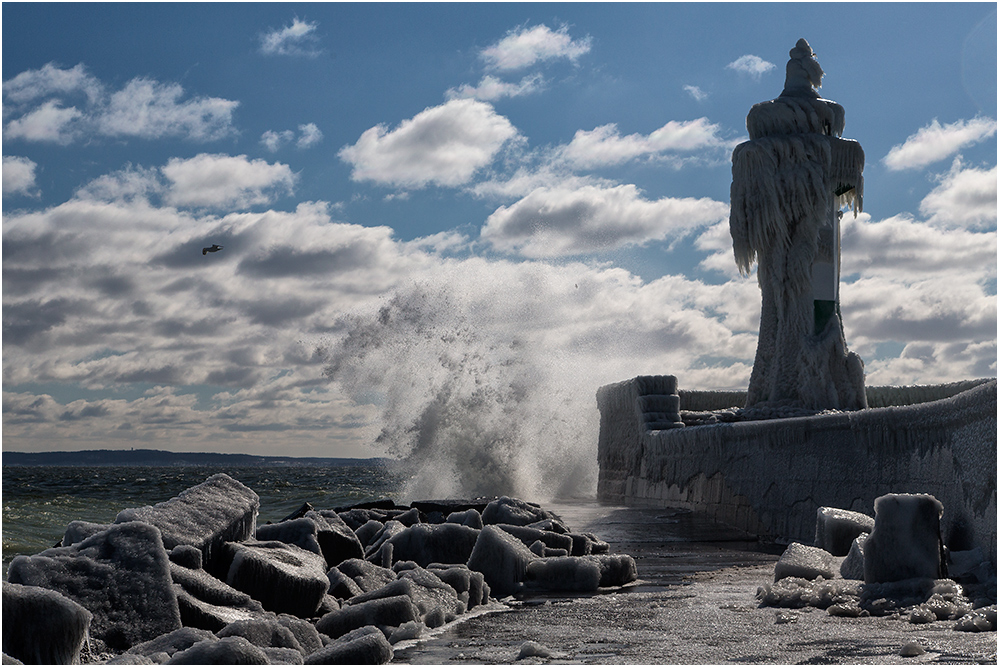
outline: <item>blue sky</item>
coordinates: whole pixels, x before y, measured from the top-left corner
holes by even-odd
[[[444,394],[463,407],[484,386],[492,389],[494,418],[534,409],[548,415],[517,438],[578,440],[586,457],[596,448],[594,389],[638,374],[676,374],[685,388],[745,388],[755,352],[760,290],[735,269],[727,227],[732,148],[744,139],[748,108],[780,94],[789,48],[805,36],[826,73],[820,93],[846,107],[846,137],[859,140],[866,153],[864,213],[844,218],[842,307],[848,344],[865,359],[868,384],[930,383],[996,375],[996,12],[994,3],[502,4],[34,4],[3,4],[3,397],[5,450],[141,447],[361,457],[406,448],[407,427]],[[226,246],[214,255],[199,252],[213,242]]]

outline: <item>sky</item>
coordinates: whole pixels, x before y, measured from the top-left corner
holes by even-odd
[[[427,460],[475,459],[477,441],[507,442],[503,460],[568,468],[596,456],[596,388],[641,374],[673,374],[684,389],[746,389],[756,347],[761,295],[755,279],[736,270],[728,228],[732,149],[747,138],[745,118],[751,106],[780,94],[789,50],[804,36],[826,73],[820,93],[846,107],[845,137],[860,141],[866,154],[864,212],[843,217],[841,306],[848,345],[864,359],[867,385],[940,383],[996,375],[996,7],[994,3],[713,3],[171,4],[3,3],[3,451],[145,448],[302,456],[380,456],[432,445]]]

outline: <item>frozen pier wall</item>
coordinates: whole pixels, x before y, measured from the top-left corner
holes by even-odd
[[[642,396],[653,378],[641,377],[600,388],[596,398],[601,412],[598,495],[601,500],[693,509],[769,540],[812,543],[818,507],[829,506],[872,514],[875,498],[888,493],[929,493],[944,504],[942,524],[945,541],[955,549],[970,548],[969,542],[980,545],[996,563],[996,499],[997,385],[995,379],[924,387],[867,387],[870,409],[793,418],[711,424],[655,430],[652,416],[644,411]],[[681,410],[715,410],[736,405],[743,392],[678,391]]]

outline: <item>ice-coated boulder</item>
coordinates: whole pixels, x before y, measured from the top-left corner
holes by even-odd
[[[82,606],[58,592],[44,588],[4,582],[2,586],[2,631],[3,653],[27,664],[76,664],[80,662],[80,654],[93,615]]]
[[[397,627],[407,622],[420,620],[420,612],[409,595],[397,595],[391,597],[374,599],[369,601],[345,605],[342,609],[325,614],[316,623],[316,630],[334,639],[342,636],[353,630],[369,625],[387,629]]]
[[[215,632],[232,622],[253,618],[264,612],[260,603],[244,593],[213,577],[203,570],[188,568],[171,561],[170,569],[176,592],[183,625],[199,628]]]
[[[292,631],[287,627],[279,622],[277,617],[272,615],[262,616],[252,619],[233,622],[215,633],[219,639],[234,636],[243,637],[259,648],[286,648],[293,649],[304,656],[305,652]]]
[[[594,554],[583,558],[597,563],[600,569],[600,587],[609,587],[622,586],[638,579],[637,565],[633,557],[626,554]]]
[[[487,525],[481,530],[467,564],[470,569],[481,572],[495,595],[502,596],[513,594],[520,589],[525,576],[528,563],[537,558],[520,540],[495,525]]]
[[[849,552],[839,567],[841,578],[864,581],[864,545],[868,537],[868,533],[861,533],[852,543]]]
[[[204,629],[188,627],[184,627],[156,638],[131,647],[125,654],[149,657],[163,653],[171,657],[178,652],[186,649],[201,641],[217,641],[217,637],[211,632]]]
[[[573,539],[567,534],[563,534],[551,531],[528,527],[509,524],[499,523],[495,525],[519,539],[528,547],[536,541],[541,541],[547,548],[556,549],[564,549],[567,554],[571,554],[573,549]]]
[[[115,522],[119,524],[131,521],[143,521],[159,528],[165,547],[171,549],[182,544],[195,546],[203,552],[206,566],[211,570],[216,553],[226,542],[247,540],[253,536],[259,507],[259,499],[256,493],[224,473],[217,473],[203,483],[187,489],[174,498],[151,506],[124,510],[117,515]]]
[[[76,520],[69,523],[59,546],[69,546],[81,542],[95,534],[107,530],[111,524],[102,524]]]
[[[105,642],[110,649],[123,651],[133,645],[172,631],[182,626],[176,594],[171,577],[168,556],[157,528],[142,522],[131,522],[116,525],[69,547],[52,548],[33,556],[18,556],[9,564],[8,582],[53,589],[80,604],[93,614],[89,635]]]
[[[472,571],[464,564],[455,565],[449,564],[432,563],[426,568],[455,590],[460,600],[464,602],[468,611],[474,607],[488,602],[489,589],[481,572]]]
[[[446,523],[452,523],[462,525],[476,529],[481,529],[483,525],[481,514],[475,508],[468,508],[470,509],[452,512],[446,516]]]
[[[305,664],[316,665],[352,664],[356,665],[377,664],[385,664],[391,662],[394,654],[392,647],[383,634],[376,626],[365,626],[334,641],[319,651],[310,655],[305,659]]]
[[[459,564],[467,562],[478,536],[479,530],[462,525],[451,523],[431,524],[419,523],[393,535],[383,543],[393,545],[393,559],[397,561],[413,561],[424,568],[432,562]]]
[[[349,558],[361,558],[364,554],[362,544],[354,533],[335,512],[325,512],[307,511],[303,517],[274,524],[269,524],[258,527],[256,534],[257,539],[261,541],[275,540],[295,545],[323,556],[329,568]]]
[[[547,519],[558,519],[557,515],[541,508],[539,505],[519,499],[504,496],[487,504],[482,513],[481,517],[484,525],[495,524],[509,524],[523,526]]]
[[[369,592],[377,589],[395,580],[397,576],[395,572],[390,569],[382,567],[361,559],[350,559],[339,564],[336,569],[352,579],[362,592]]]
[[[847,555],[854,540],[862,533],[870,533],[874,526],[874,519],[862,513],[830,507],[820,507],[817,511],[816,528],[814,545],[838,557]]]
[[[193,570],[200,570],[203,565],[203,553],[198,549],[190,545],[178,545],[168,552],[171,562]]]
[[[290,615],[282,614],[278,616],[278,623],[290,630],[298,642],[302,650],[302,654],[306,656],[322,648],[323,644],[322,638],[312,623]]]
[[[789,545],[775,565],[774,582],[787,577],[796,577],[811,580],[821,576],[826,579],[834,578],[833,558],[830,553],[822,549],[794,542]]]
[[[382,546],[386,542],[396,535],[406,531],[408,527],[398,521],[392,520],[387,521],[371,539],[365,548],[365,557],[371,559],[378,553]],[[381,558],[376,559],[380,562]]]
[[[242,543],[227,543],[226,548],[232,557],[226,581],[231,586],[249,595],[263,605],[264,609],[278,613],[287,613],[301,617],[311,617],[317,610],[329,587],[325,561],[322,556],[295,546],[276,541],[249,541]]]
[[[356,604],[374,599],[405,595],[409,596],[420,611],[420,619],[428,627],[434,628],[453,620],[466,611],[466,604],[460,600],[456,591],[433,573],[423,568],[416,567],[402,571],[398,579],[374,591],[368,592],[351,599],[350,604]]]
[[[271,664],[269,657],[262,649],[254,645],[243,637],[234,636],[218,639],[201,641],[184,650],[176,652],[166,664],[185,664],[198,665],[221,664]]]
[[[600,568],[597,562],[579,557],[554,557],[550,558],[539,558],[528,563],[525,575],[525,582],[528,586],[551,590],[579,591],[584,592],[598,590],[600,581]]]
[[[864,581],[869,584],[897,581],[913,578],[937,579],[942,577],[942,544],[940,532],[940,519],[943,512],[943,505],[930,494],[888,494],[875,499],[875,525],[864,545]]]
[[[354,530],[356,536],[365,548],[369,545],[382,530],[385,524],[375,519],[371,519],[366,522]]]
[[[350,598],[363,592],[356,582],[350,577],[345,574],[337,567],[333,567],[326,573],[330,583],[328,594],[342,600]]]

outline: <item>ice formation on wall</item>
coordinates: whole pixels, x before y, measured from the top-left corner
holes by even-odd
[[[817,94],[823,73],[807,41],[801,38],[790,52],[784,91],[776,99],[754,105],[746,119],[750,140],[737,146],[733,154],[730,227],[737,266],[747,275],[755,261],[763,299],[758,347],[746,405],[793,405],[813,409],[858,409],[866,407],[862,359],[847,349],[839,309],[839,219],[842,207],[851,206],[855,214],[862,209],[864,153],[858,142],[841,138],[845,114],[842,106]]]

